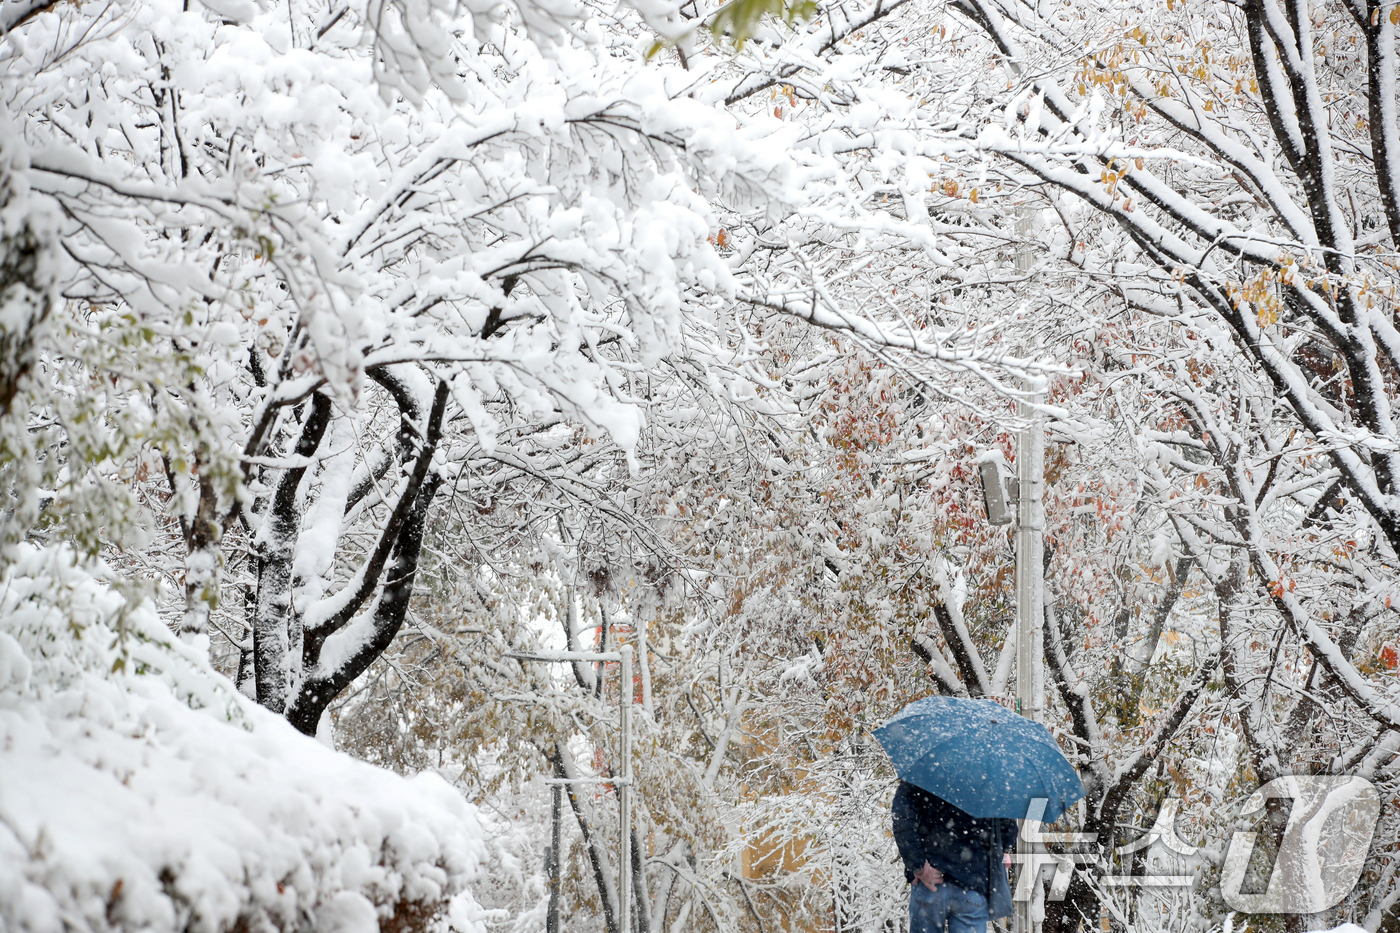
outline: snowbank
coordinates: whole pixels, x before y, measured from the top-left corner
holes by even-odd
[[[30,550],[0,583],[0,929],[16,932],[131,930],[206,933],[313,930],[319,933],[404,933],[426,929],[478,933],[482,913],[465,889],[484,855],[481,827],[472,808],[440,778],[427,774],[411,781],[333,752],[241,696],[194,650],[174,639],[145,604],[137,607],[59,554]]]

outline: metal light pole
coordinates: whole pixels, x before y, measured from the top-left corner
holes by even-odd
[[[1045,518],[1043,505],[1044,489],[1044,438],[1043,417],[1037,409],[1045,400],[1046,381],[1043,377],[1031,376],[1026,379],[1026,395],[1017,402],[1017,414],[1024,420],[1025,428],[1018,434],[1016,527],[1017,689],[1018,712],[1036,721],[1043,721],[1043,675],[1042,671],[1044,602],[1043,565]],[[1019,274],[1029,273],[1037,260],[1034,251],[1025,247],[1034,225],[1034,214],[1029,204],[1022,202],[1016,205],[1014,227],[1020,241],[1014,257],[1015,268]]]
[[[1043,416],[1037,408],[1046,400],[1046,379],[1032,376],[1027,379],[1024,397],[1016,403],[1017,413],[1026,425],[1017,437],[1017,479],[1013,493],[1015,498],[1016,686],[1017,712],[1037,722],[1044,720],[1043,643],[1044,605],[1044,439]],[[1015,207],[1014,232],[1019,241],[1012,260],[1018,274],[1027,275],[1034,267],[1038,258],[1029,241],[1036,215],[1029,204],[1022,202]],[[1031,898],[1013,903],[1013,933],[1034,933],[1034,885],[1017,884],[1018,890],[1031,890]],[[1035,872],[1034,845],[1024,830],[1018,835],[1017,852],[1018,872]],[[988,518],[994,524],[1003,524],[1010,517],[996,507],[995,496],[987,496]],[[989,471],[983,466],[983,486],[987,488]]]
[[[632,777],[631,754],[631,712],[633,697],[632,666],[633,648],[629,645],[620,648],[620,733],[621,779],[617,784],[618,801],[620,817],[619,918],[619,933],[630,933],[632,868],[631,863],[631,791]]]
[[[1031,386],[1028,400],[1017,403],[1018,414],[1027,421],[1027,427],[1018,436],[1017,472],[1018,480],[1015,576],[1018,644],[1016,663],[1018,713],[1037,721],[1043,720],[1043,645],[1044,589],[1043,573],[1045,516],[1043,503],[1044,489],[1044,450],[1043,419],[1034,408],[1044,401],[1043,380],[1036,380]]]
[[[620,832],[618,878],[618,933],[630,933],[632,872],[631,859],[631,795],[633,775],[631,759],[631,741],[633,693],[632,670],[633,647],[625,644],[618,652],[557,651],[534,653],[507,653],[510,658],[548,662],[598,662],[619,661],[619,680],[620,775],[612,778],[556,778],[545,780],[548,785],[583,784],[612,784],[617,790]]]
[[[1015,570],[1017,635],[1016,672],[1018,713],[1036,721],[1044,721],[1043,662],[1044,581],[1043,574],[1045,517],[1044,508],[1044,451],[1043,418],[1036,408],[1045,398],[1044,379],[1032,378],[1026,399],[1017,403],[1017,413],[1026,420],[1026,427],[1018,436],[1017,446],[1016,561]],[[1013,930],[1017,933],[1033,933],[1033,898],[1014,903]],[[1033,844],[1024,831],[1017,837],[1019,871],[1034,871]]]

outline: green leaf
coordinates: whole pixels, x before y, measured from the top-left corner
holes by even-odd
[[[817,11],[817,4],[811,0],[732,0],[710,17],[706,25],[712,34],[726,36],[733,42],[736,49],[741,48],[754,33],[764,16],[771,16],[789,25],[811,18]]]

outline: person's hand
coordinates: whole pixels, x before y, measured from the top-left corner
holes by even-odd
[[[944,878],[942,872],[925,861],[924,866],[915,873],[915,878],[916,882],[923,883],[929,890],[934,891],[938,885],[944,883]]]

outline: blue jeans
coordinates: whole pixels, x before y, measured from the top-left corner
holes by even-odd
[[[912,887],[910,901],[910,933],[944,933],[946,927],[947,933],[986,933],[989,919],[988,903],[985,896],[946,881],[938,886],[935,892],[916,880]]]

